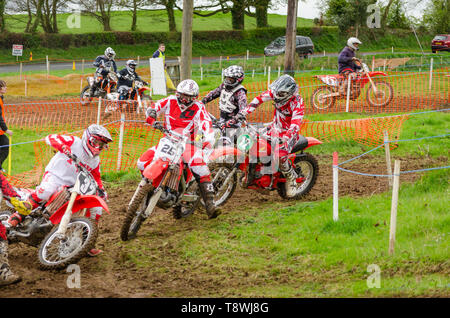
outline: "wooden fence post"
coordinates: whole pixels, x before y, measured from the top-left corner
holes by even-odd
[[[398,200],[399,186],[400,164],[400,160],[395,160],[394,169],[394,180],[392,194],[391,212],[390,223],[389,247],[389,255],[393,255],[394,253],[395,242],[396,230],[397,216]]]
[[[392,170],[391,164],[390,147],[389,138],[387,130],[384,130],[384,143],[386,159],[387,167],[388,179],[389,185],[391,188],[393,183]]]
[[[334,221],[338,221],[338,154],[337,152],[333,152],[333,219]]]

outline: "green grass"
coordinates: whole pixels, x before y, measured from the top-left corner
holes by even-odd
[[[137,18],[137,31],[148,32],[165,32],[169,31],[167,14],[163,9],[162,11],[138,11]],[[194,14],[193,25],[193,31],[218,30],[232,30],[231,19],[231,13],[224,14],[219,13],[209,17],[201,17]],[[57,14],[58,27],[60,33],[69,33],[78,34],[82,33],[103,32],[103,26],[94,18],[87,15],[82,15],[80,23],[81,28],[69,28],[66,22],[70,14]],[[113,11],[111,17],[111,26],[114,31],[131,31],[132,12],[127,11]],[[6,25],[9,32],[22,32],[25,30],[27,15],[15,15],[14,19],[8,15],[6,18]],[[270,26],[277,27],[285,27],[286,23],[286,16],[274,14],[268,14],[268,22]],[[313,27],[312,19],[297,18],[297,27]],[[245,29],[256,29],[256,19],[251,17],[245,16]],[[181,31],[182,21],[182,12],[175,10],[175,19],[177,27],[177,31]],[[39,26],[38,32],[43,32]]]
[[[336,223],[332,219],[332,199],[317,202],[281,203],[270,203],[248,210],[236,208],[221,217],[220,222],[204,223],[187,232],[177,233],[164,244],[171,246],[171,255],[176,255],[178,262],[191,264],[189,274],[194,275],[198,272],[213,278],[224,277],[233,284],[221,284],[220,289],[206,296],[275,297],[372,297],[449,295],[448,256],[450,221],[448,213],[448,182],[450,173],[444,170],[428,174],[415,185],[402,185],[400,191],[395,252],[393,256],[388,256],[389,222],[391,194],[386,193],[366,198],[355,199],[344,197],[340,199],[340,218]],[[154,268],[155,259],[162,258],[164,252],[155,244],[151,245],[152,235],[148,233],[140,237],[139,242],[133,241],[126,244],[128,255],[132,255],[128,261],[140,267]],[[372,263],[380,268],[381,288],[369,288],[366,281],[372,273],[367,270]],[[179,296],[175,289],[170,296]],[[157,225],[152,228],[156,231],[160,230]],[[148,246],[145,250],[140,246]]]

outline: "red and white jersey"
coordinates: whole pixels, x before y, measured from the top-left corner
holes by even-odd
[[[212,121],[203,103],[198,101],[185,110],[182,110],[179,105],[176,96],[172,95],[164,99],[158,101],[154,106],[157,115],[163,114],[165,121],[165,128],[190,137],[193,142],[197,134],[203,134],[204,142],[204,147],[207,144],[214,145],[214,133],[212,127]]]
[[[72,154],[76,155],[86,169],[90,171],[100,188],[103,188],[100,176],[100,160],[99,156],[91,157],[87,154],[82,145],[82,140],[78,137],[73,136],[52,134],[47,136],[45,139],[46,143],[59,151],[55,154],[46,167],[45,171],[57,177],[64,185],[71,186],[75,184],[78,169],[71,159],[68,158],[62,151],[62,146],[65,145],[70,147]]]
[[[304,114],[304,108],[305,108],[303,100],[299,95],[296,95],[288,101],[285,105],[281,106],[275,105],[274,116],[273,121],[270,127],[278,129],[282,133],[289,130],[293,133],[298,133],[300,129],[303,120]],[[267,90],[253,99],[251,103],[243,110],[243,114],[247,115],[252,112],[261,104],[265,102],[273,100],[273,94],[271,90]]]

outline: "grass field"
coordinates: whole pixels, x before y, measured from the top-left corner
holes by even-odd
[[[166,11],[162,10],[160,11],[138,11],[137,18],[137,31],[148,32],[165,32],[169,31],[168,19]],[[202,17],[194,14],[193,23],[193,31],[216,30],[232,30],[231,19],[231,13],[223,14],[221,12],[209,17]],[[58,27],[60,33],[76,33],[74,34],[84,33],[103,32],[103,26],[94,18],[87,15],[81,15],[80,28],[68,28],[67,19],[71,14],[66,13],[57,15]],[[127,11],[114,11],[111,15],[111,26],[114,31],[131,31],[132,12]],[[6,18],[6,23],[8,31],[13,32],[23,32],[25,28],[27,19],[27,15],[15,15],[14,19],[8,15]],[[286,23],[286,16],[274,14],[268,14],[268,22],[271,27],[285,27]],[[309,27],[313,26],[313,19],[297,18],[297,27]],[[256,29],[256,19],[245,15],[245,29]],[[175,10],[175,19],[177,26],[177,31],[181,31],[182,21],[182,12]],[[42,32],[42,28],[38,28],[38,32]]]

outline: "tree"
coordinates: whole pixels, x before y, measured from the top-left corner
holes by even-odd
[[[110,25],[111,19],[111,9],[117,4],[116,0],[74,0],[73,3],[77,3],[80,5],[82,13],[87,14],[95,18],[100,22],[103,27],[103,31],[112,31],[111,24]]]
[[[450,33],[450,21],[449,17],[450,7],[450,0],[431,0],[430,4],[425,10],[423,18],[423,24],[432,31],[436,33]]]
[[[192,49],[192,35],[193,13],[193,0],[183,0],[183,9],[184,7],[183,16],[183,23],[181,45],[181,55],[180,76],[180,80],[190,79],[191,75]]]
[[[269,6],[271,0],[254,0],[253,6],[255,7],[256,22],[257,28],[269,27],[268,26],[268,18],[267,14]]]
[[[176,31],[176,26],[175,15],[174,11],[176,7],[182,11],[182,9],[181,8],[177,6],[176,2],[178,1],[176,0],[150,0],[149,3],[153,5],[159,5],[164,6],[167,13],[169,24],[169,31],[177,32]]]
[[[392,4],[392,7],[387,18],[386,24],[391,28],[408,29],[410,28],[410,22],[406,16],[404,6],[404,4],[402,0],[394,0]]]

